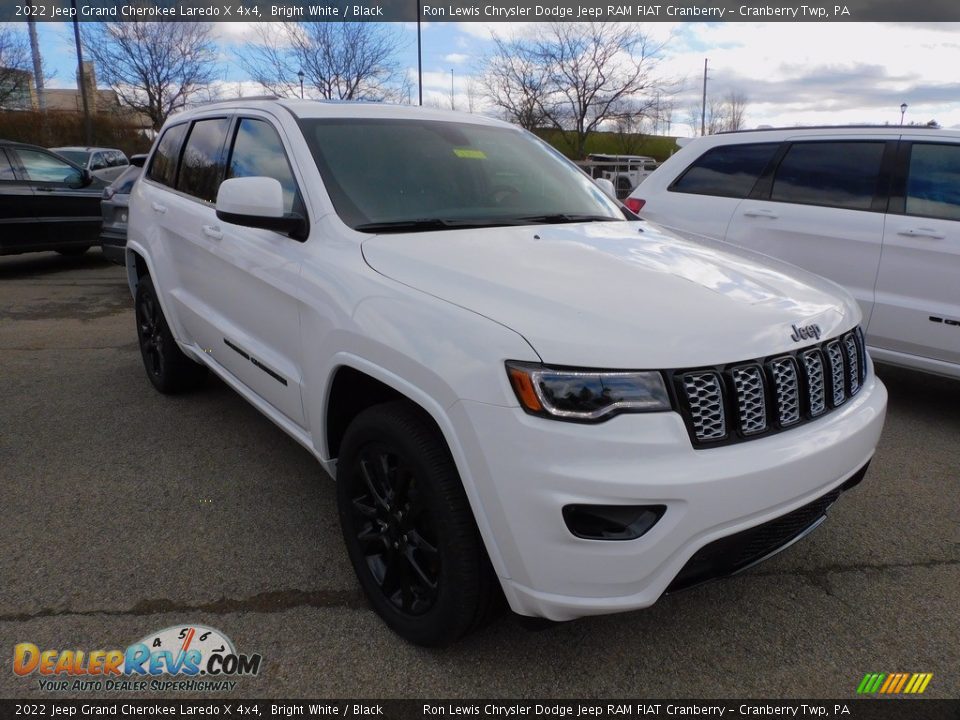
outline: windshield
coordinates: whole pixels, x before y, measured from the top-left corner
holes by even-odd
[[[351,118],[347,119],[301,119],[300,124],[339,217],[349,226],[360,231],[379,232],[564,222],[625,220],[623,212],[592,181],[552,148],[520,129],[441,121]]]
[[[90,154],[86,151],[70,150],[54,150],[57,154],[78,165],[81,167],[85,167]]]
[[[111,190],[116,194],[130,194],[135,181],[139,178],[143,168],[131,165],[116,178],[110,186]]]

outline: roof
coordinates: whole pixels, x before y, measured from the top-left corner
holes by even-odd
[[[197,106],[174,116],[177,120],[186,119],[213,109],[250,108],[259,108],[282,107],[298,118],[370,118],[434,120],[470,123],[513,128],[514,126],[506,122],[478,114],[408,105],[375,102],[286,99],[271,97],[256,97],[218,101]]]
[[[960,138],[960,130],[922,125],[837,125],[833,126],[817,126],[766,128],[725,132],[705,137],[731,138],[746,137],[760,137],[779,134],[784,137],[792,137],[808,135],[822,136],[827,135],[849,135],[868,134],[874,136],[881,135],[898,136],[904,134],[916,134]]]
[[[48,149],[55,152],[66,151],[80,151],[84,152],[111,151],[120,151],[116,148],[81,146],[63,146],[50,148]]]

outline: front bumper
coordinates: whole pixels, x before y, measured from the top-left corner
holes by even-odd
[[[475,494],[480,523],[512,609],[521,614],[559,620],[647,607],[663,594],[698,550],[713,542],[793,512],[848,482],[871,459],[882,429],[888,394],[872,372],[860,392],[842,407],[814,422],[779,434],[729,446],[694,451],[681,417],[674,412],[620,416],[598,425],[579,425],[529,416],[521,410],[462,400],[451,408]],[[666,513],[649,532],[635,540],[616,542],[575,538],[562,519],[562,506],[576,503],[666,505]]]

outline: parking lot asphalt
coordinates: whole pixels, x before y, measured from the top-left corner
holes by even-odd
[[[242,652],[263,654],[260,676],[241,680],[232,697],[687,697],[851,697],[866,672],[933,672],[925,697],[960,698],[960,383],[883,366],[877,368],[890,393],[890,409],[881,444],[863,484],[840,499],[821,528],[785,553],[735,578],[664,598],[645,611],[578,621],[531,633],[506,612],[478,633],[447,650],[418,649],[399,640],[375,616],[360,593],[342,546],[331,482],[308,453],[222,383],[212,378],[201,392],[174,398],[157,394],[142,370],[124,272],[93,251],[77,259],[47,253],[0,258],[0,657],[0,697],[57,698],[10,671],[13,647],[22,641],[56,649],[121,649],[151,632],[182,623],[200,623],[221,629]]]

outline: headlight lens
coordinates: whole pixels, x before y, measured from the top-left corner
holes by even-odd
[[[606,371],[553,368],[537,364],[508,361],[506,365],[511,384],[524,410],[531,414],[563,420],[585,422],[599,422],[620,413],[654,412],[671,410],[671,405],[662,374],[656,371]]]

